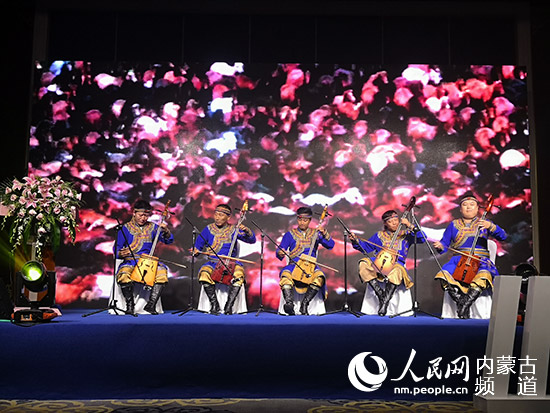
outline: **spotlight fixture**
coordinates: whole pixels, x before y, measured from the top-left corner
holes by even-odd
[[[516,267],[515,271],[515,275],[523,277],[522,278],[522,282],[527,281],[529,277],[535,275],[539,275],[538,270],[532,264],[528,263],[521,263]]]
[[[15,307],[13,315],[13,321],[17,323],[26,322],[37,322],[48,321],[60,315],[61,315],[58,309],[51,308],[55,303],[56,273],[53,271],[47,271],[43,263],[34,260],[26,262],[18,273],[17,271],[15,282]]]
[[[520,299],[518,309],[518,313],[517,320],[520,325],[524,324],[525,317],[527,290],[528,292],[528,282],[531,276],[538,276],[539,273],[535,266],[529,263],[521,263],[516,267],[515,271],[515,275],[522,278],[520,293]]]

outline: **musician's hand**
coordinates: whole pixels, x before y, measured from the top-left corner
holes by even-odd
[[[491,228],[492,224],[490,221],[484,220],[480,220],[478,224],[479,227],[482,227],[488,230]]]
[[[192,255],[197,256],[201,253],[200,252],[198,249],[194,248],[192,250]]]
[[[281,249],[277,249],[276,253],[277,257],[281,259],[284,258],[285,254],[284,253]]]
[[[410,230],[414,229],[414,227],[407,218],[402,218],[401,220],[401,224],[405,226]]]
[[[170,231],[166,222],[162,222],[159,226],[160,226],[162,232],[165,236],[169,236],[170,235]]]
[[[328,231],[322,226],[321,225],[318,229],[319,233],[326,239],[330,238],[329,237]]]
[[[443,245],[440,241],[437,241],[433,242],[433,244],[434,248],[438,250],[439,251],[443,251],[445,249]]]
[[[360,244],[359,243],[358,237],[354,233],[350,233],[349,236],[351,242],[356,244]]]
[[[130,256],[131,256],[131,252],[129,248],[127,247],[123,247],[125,248],[120,249],[118,255],[121,258],[126,258]]]
[[[248,235],[250,236],[252,233],[252,232],[249,228],[242,224],[240,224],[239,227],[240,230],[244,232]]]

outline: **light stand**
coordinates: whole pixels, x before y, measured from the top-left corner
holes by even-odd
[[[256,224],[253,220],[251,220],[252,224],[258,228],[261,234],[261,241],[260,264],[260,285],[259,298],[260,302],[257,310],[250,310],[243,313],[244,314],[256,311],[256,316],[258,316],[261,312],[265,312],[275,314],[277,314],[277,312],[273,310],[265,308],[263,304],[263,275],[264,253],[264,244],[265,234],[262,228]]]
[[[389,318],[393,318],[412,311],[415,318],[419,312],[421,313],[435,318],[442,319],[442,317],[425,311],[420,309],[419,304],[417,300],[417,232],[420,232],[424,238],[426,244],[434,256],[436,255],[431,248],[431,246],[428,241],[426,235],[422,230],[418,222],[414,213],[414,207],[411,210],[411,215],[412,223],[415,229],[414,233],[413,254],[414,259],[413,276],[413,285],[412,298],[413,304],[412,308],[401,312],[397,314],[390,315]],[[418,228],[418,231],[415,230]]]
[[[347,247],[348,235],[347,230],[344,225],[343,237],[344,235],[344,302],[342,308],[339,310],[337,310],[320,314],[321,316],[325,315],[338,313],[343,312],[349,313],[359,318],[361,314],[351,309],[348,304],[348,293],[347,270]],[[343,224],[338,218],[337,216],[338,221]]]
[[[289,260],[289,262],[293,262],[296,266],[302,270],[304,274],[308,274],[308,273],[304,268],[299,265],[299,262],[292,258],[288,252],[281,248],[279,244],[259,227],[259,226],[252,221],[253,224],[261,230],[262,236],[263,236],[267,237],[269,241],[275,245],[276,249],[276,251],[281,251]],[[276,314],[283,315],[282,313],[276,312]],[[310,276],[312,275],[314,274],[310,274]]]
[[[193,311],[203,313],[207,313],[209,312],[199,310],[194,307],[194,284],[195,262],[195,255],[193,252],[194,247],[196,243],[197,234],[198,230],[192,222],[187,219],[187,220],[191,225],[193,229],[192,232],[192,243],[191,266],[191,274],[190,295],[190,299],[188,307],[184,310],[180,310],[172,312],[172,314],[178,314],[178,316],[182,316],[187,313]]]
[[[113,280],[112,282],[110,299],[107,307],[102,309],[97,310],[87,314],[83,314],[82,317],[86,317],[106,311],[113,310],[116,315],[120,315],[119,312],[125,315],[125,311],[117,307],[117,300],[115,296],[116,281],[117,261],[116,251],[118,251],[117,245],[118,237],[119,230],[123,235],[125,242],[125,246],[129,247],[129,243],[123,230],[122,232],[123,225],[119,222],[117,226],[115,226],[115,235],[114,250],[115,252],[113,262]],[[135,313],[134,316],[138,316]]]
[[[195,311],[203,313],[203,311],[199,311],[198,309],[194,307],[194,284],[195,262],[195,255],[191,253],[191,266],[190,289],[190,297],[189,304],[187,308],[183,310],[178,310],[171,313],[173,314],[177,314],[181,316],[191,311]],[[195,227],[193,225],[192,236],[192,249],[195,244],[197,232]]]

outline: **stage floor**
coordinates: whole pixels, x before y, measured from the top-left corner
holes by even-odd
[[[294,399],[242,399],[229,398],[225,399],[208,399],[142,400],[65,400],[43,401],[8,401],[0,400],[0,410],[9,413],[57,413],[62,412],[79,413],[102,412],[131,413],[160,412],[179,413],[258,413],[262,412],[271,413],[309,413],[316,412],[320,413],[341,412],[355,413],[372,412],[396,412],[419,413],[433,412],[474,413],[483,413],[473,407],[473,402],[447,401],[443,402],[433,401],[425,402],[403,401],[359,400]]]
[[[116,316],[104,312],[85,317],[91,310],[64,310],[62,316],[49,322],[25,328],[5,322],[0,323],[0,356],[4,374],[0,383],[0,399],[45,399],[224,398],[289,398],[423,400],[472,400],[477,358],[483,357],[489,320],[443,320],[424,315],[392,318],[373,316],[356,317],[345,312],[323,316],[282,316],[265,312],[228,316],[190,312],[181,316],[168,312],[162,315]],[[348,367],[354,356],[367,351],[383,359],[387,368],[387,377],[380,388],[369,392],[357,390],[350,382]],[[445,377],[446,369],[466,358],[468,370]],[[369,372],[375,372],[377,364],[368,365],[368,357],[365,365]],[[437,389],[447,388],[447,394],[436,394]],[[443,377],[429,374],[441,369]]]

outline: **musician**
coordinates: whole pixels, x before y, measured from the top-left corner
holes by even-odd
[[[196,241],[194,248],[194,254],[197,255],[202,251],[207,253],[211,253],[213,248],[214,252],[221,256],[229,256],[231,248],[232,240],[235,229],[235,225],[230,225],[228,222],[231,216],[232,210],[230,206],[226,204],[220,204],[216,206],[213,218],[214,222],[205,227]],[[202,285],[211,305],[210,314],[220,314],[220,306],[215,293],[215,281],[211,278],[211,274],[218,264],[218,259],[214,257],[200,268],[199,273],[199,281]],[[236,261],[230,288],[224,310],[224,314],[232,314],[233,309],[233,305],[238,294],[245,281],[244,276],[244,270],[241,262]],[[242,223],[237,230],[237,239],[246,243],[252,244],[256,242],[256,237],[253,231]],[[238,242],[231,253],[233,258],[238,256]],[[211,247],[209,248],[206,243]]]
[[[440,241],[436,241],[433,245],[440,253],[444,253],[450,248],[469,254],[472,248],[478,226],[481,230],[476,244],[474,254],[482,258],[478,271],[470,283],[466,284],[453,279],[453,274],[462,256],[458,252],[443,266],[441,271],[436,274],[435,279],[439,279],[443,288],[457,304],[457,314],[459,318],[465,319],[469,318],[469,310],[472,305],[485,289],[492,288],[493,277],[499,275],[495,265],[490,261],[487,241],[490,236],[502,241],[506,239],[507,235],[503,229],[489,220],[483,220],[478,217],[479,207],[479,202],[472,192],[468,191],[460,198],[460,208],[461,218],[452,221],[447,227]]]
[[[325,275],[318,266],[315,266],[312,276],[313,280],[309,285],[296,281],[292,278],[292,274],[301,255],[309,255],[314,235],[318,235],[311,255],[313,257],[317,257],[318,246],[320,245],[329,250],[333,248],[335,244],[329,233],[324,227],[320,226],[317,230],[313,228],[309,228],[312,218],[312,209],[308,207],[300,207],[297,211],[297,216],[298,228],[292,229],[288,232],[284,234],[279,250],[275,254],[280,261],[287,256],[280,249],[287,251],[292,261],[282,269],[280,273],[280,285],[285,303],[283,307],[285,312],[289,315],[295,315],[293,295],[293,288],[299,293],[304,295],[300,307],[300,313],[304,315],[308,315],[308,307],[311,300],[321,291],[324,300],[325,294],[324,288],[325,284]]]
[[[360,251],[368,253],[373,252],[377,254],[383,249],[376,246],[389,248],[392,244],[392,238],[397,235],[392,248],[397,254],[395,264],[386,277],[379,273],[374,264],[377,256],[362,258],[359,262],[359,272],[360,278],[371,286],[379,301],[378,315],[385,316],[390,302],[398,286],[403,284],[407,290],[414,285],[407,272],[405,266],[405,262],[410,246],[415,243],[424,243],[425,239],[421,232],[415,231],[414,225],[410,223],[408,219],[404,217],[400,219],[396,211],[392,210],[385,211],[381,217],[384,226],[383,230],[377,232],[368,239],[368,242],[361,240],[354,234],[350,234],[350,239],[354,248]],[[378,281],[387,283],[383,290]],[[398,229],[400,222],[402,227],[399,234],[395,234]]]
[[[149,202],[141,199],[136,201],[133,207],[133,212],[132,219],[121,228],[117,234],[116,250],[114,252],[117,258],[125,260],[119,266],[116,277],[121,289],[126,302],[126,314],[134,315],[135,306],[133,292],[133,288],[134,284],[131,278],[131,275],[141,254],[150,254],[154,239],[159,228],[159,225],[148,221],[152,213],[152,208]],[[159,262],[153,286],[147,303],[144,308],[144,310],[154,315],[158,314],[155,309],[157,302],[164,287],[168,281],[167,273],[167,268],[164,264]],[[159,237],[160,241],[166,244],[171,244],[175,240],[168,227],[164,221],[160,226],[161,233]]]

